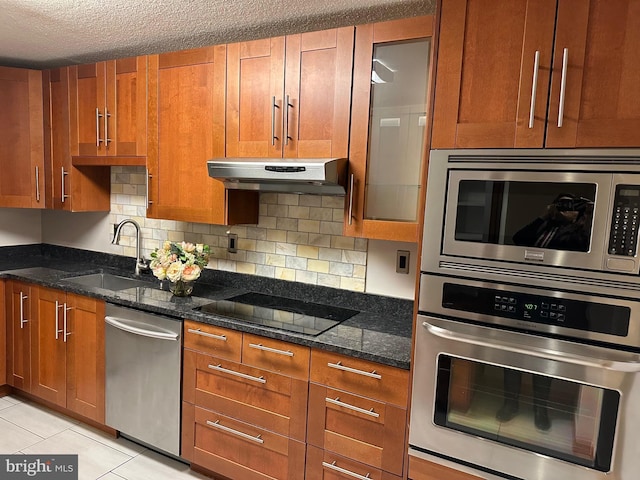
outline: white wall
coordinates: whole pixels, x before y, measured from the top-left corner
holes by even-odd
[[[109,225],[110,216],[108,212],[74,213],[62,211],[47,210],[42,212],[42,242],[46,243],[100,252],[118,253],[118,248],[110,243],[113,226]]]
[[[368,247],[368,258],[366,276],[366,292],[368,293],[413,300],[415,295],[415,287],[417,255],[417,245],[413,243],[384,241],[380,240],[370,240]],[[397,250],[406,250],[410,251],[409,266],[409,273],[396,273],[396,266]]]
[[[0,246],[9,246],[41,243],[41,231],[41,211],[36,209],[16,209],[0,208]]]

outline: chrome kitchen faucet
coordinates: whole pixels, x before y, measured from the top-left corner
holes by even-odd
[[[119,223],[116,227],[113,238],[111,244],[118,244],[119,239],[121,230],[124,225],[128,223],[132,224],[136,230],[136,256],[135,275],[138,276],[142,270],[146,270],[150,268],[146,260],[142,257],[140,252],[141,246],[141,232],[139,224],[135,221],[131,219],[125,219]]]

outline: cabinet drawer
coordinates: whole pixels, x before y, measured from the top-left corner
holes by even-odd
[[[481,480],[481,477],[458,471],[445,466],[430,462],[421,458],[418,458],[412,455],[409,455],[409,480],[440,480],[444,479],[451,480]]]
[[[302,441],[306,439],[306,411],[308,395],[308,383],[304,381],[196,352],[184,350],[183,397],[185,401],[218,412],[233,418],[238,418],[260,427]]]
[[[185,320],[184,325],[184,347],[203,352],[212,354],[218,357],[227,359],[239,362],[241,358],[242,340],[242,333],[237,331],[227,329],[189,320]]]
[[[243,337],[242,356],[242,363],[291,376],[299,379],[308,380],[309,376],[309,367],[310,349],[307,347],[245,333]]]
[[[366,480],[401,480],[402,476],[397,476],[387,472],[382,471],[330,452],[324,451],[316,447],[309,445],[307,448],[306,472],[305,480],[352,480],[357,479]]]
[[[408,400],[409,372],[401,369],[341,355],[313,349],[311,356],[311,381],[320,384],[354,393],[384,402],[392,403],[406,409]]]
[[[350,394],[311,383],[310,387],[308,425],[308,443],[332,452],[349,452],[349,458],[354,460],[401,476],[403,471],[404,447],[407,418],[406,410],[393,405]]]
[[[249,480],[277,479],[282,480],[297,480],[304,478],[305,444],[210,411],[195,406],[193,463],[230,478]]]

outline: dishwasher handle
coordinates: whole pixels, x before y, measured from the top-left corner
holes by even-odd
[[[179,334],[165,331],[166,330],[154,329],[152,325],[148,325],[149,329],[145,328],[145,329],[134,326],[125,319],[119,317],[109,316],[105,316],[105,322],[110,325],[123,331],[137,335],[145,336],[157,339],[174,341],[178,341],[179,337]]]

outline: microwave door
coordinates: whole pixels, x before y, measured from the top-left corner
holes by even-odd
[[[457,170],[451,169],[448,176],[442,246],[442,255],[502,262],[526,263],[593,270],[601,270],[603,260],[603,248],[606,244],[608,225],[607,221],[612,187],[611,174],[563,172],[488,170]]]

